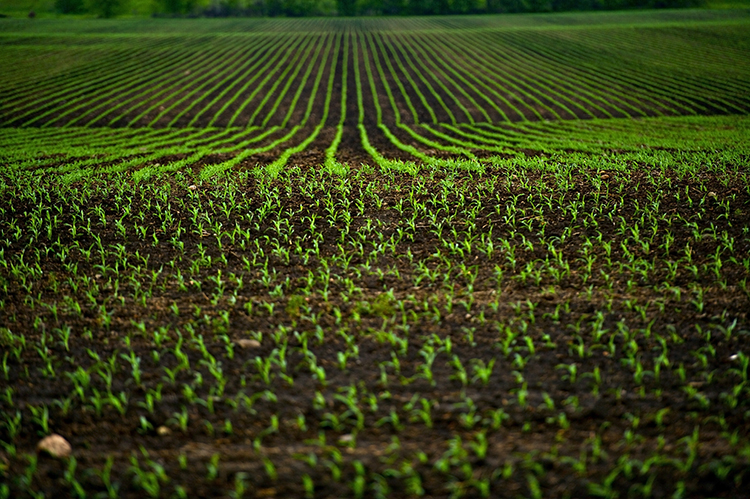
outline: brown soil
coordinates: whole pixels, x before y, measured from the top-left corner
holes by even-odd
[[[75,248],[67,260],[92,282],[75,290],[66,280],[74,274],[51,252],[40,260],[41,274],[30,282],[30,292],[4,267],[0,271],[5,286],[0,322],[33,346],[42,344],[53,360],[48,364],[33,347],[8,357],[2,392],[11,389],[13,408],[4,397],[0,403],[6,417],[23,414],[17,437],[0,428],[0,440],[13,443],[16,454],[0,453],[0,467],[12,497],[23,497],[29,488],[48,497],[75,496],[68,464],[41,455],[26,487],[27,464],[43,431],[33,419],[32,407],[49,409],[49,429],[72,443],[77,484],[92,495],[108,491],[99,474],[109,457],[115,460],[110,479],[122,497],[145,497],[147,484],[133,469],[162,473],[155,495],[169,498],[183,489],[189,497],[227,497],[242,479],[249,497],[304,497],[303,475],[313,480],[315,497],[348,497],[355,494],[359,465],[363,466],[366,498],[390,488],[387,497],[412,497],[417,477],[427,497],[480,496],[479,482],[486,479],[491,497],[587,497],[592,483],[611,482],[612,490],[625,497],[639,486],[649,486],[654,497],[669,497],[681,483],[687,497],[744,497],[749,463],[729,441],[733,431],[744,443],[750,432],[746,400],[731,409],[721,401],[736,382],[731,358],[748,339],[750,300],[737,286],[747,274],[740,264],[725,260],[723,290],[709,271],[695,277],[683,268],[671,279],[661,263],[645,278],[616,266],[625,259],[620,243],[630,244],[609,222],[596,229],[572,222],[558,209],[546,209],[531,230],[512,231],[502,218],[505,204],[517,196],[519,209],[532,210],[533,193],[503,171],[488,171],[485,176],[432,174],[418,177],[357,172],[345,181],[323,175],[323,183],[308,190],[315,175],[306,168],[272,184],[280,213],[297,209],[284,233],[306,250],[313,248],[308,218],[317,214],[321,228],[320,255],[306,262],[296,255],[288,262],[270,252],[276,216],[267,217],[256,226],[239,221],[266,250],[277,281],[292,283],[281,297],[261,283],[259,270],[242,259],[249,254],[226,240],[220,250],[211,228],[195,233],[189,207],[196,207],[230,229],[239,219],[220,210],[227,191],[242,198],[237,213],[258,213],[263,202],[262,187],[251,176],[240,182],[221,180],[202,184],[181,175],[166,180],[174,219],[165,233],[151,190],[116,182],[85,193],[86,207],[102,206],[108,223],[94,230],[108,252],[104,267]],[[380,225],[385,242],[405,228],[414,211],[396,211],[411,191],[428,206],[445,191],[459,218],[444,212],[438,218],[461,233],[467,230],[466,202],[483,202],[475,220],[477,231],[511,239],[518,246],[515,270],[509,267],[505,253],[450,255],[426,218],[418,216],[411,236],[379,256],[375,265],[384,275],[365,270],[368,262],[355,255],[348,270],[333,265],[328,297],[318,288],[300,304],[290,305],[310,272],[317,279],[326,272],[320,262],[339,253],[340,226],[328,223],[324,202],[332,188],[334,203],[363,201],[363,212],[353,212],[351,235],[373,222]],[[655,181],[654,189],[707,189],[719,200],[735,196],[737,209],[727,220],[718,201],[709,200],[699,224],[735,238],[737,257],[750,251],[743,227],[750,225],[747,194],[712,177],[694,181],[673,175]],[[51,240],[90,249],[95,239],[63,229],[73,222],[70,191],[3,199],[4,220],[16,219],[22,234],[5,249],[7,256],[31,247],[28,212],[63,207]],[[649,171],[625,175],[607,171],[603,189],[592,186],[597,174],[576,174],[572,191],[588,197],[601,192],[600,204],[630,221],[649,200]],[[636,340],[645,369],[652,370],[660,347],[655,336],[667,338],[670,362],[659,378],[635,382],[632,369],[624,366],[626,343],[617,333],[619,322],[654,333]],[[572,264],[572,274],[556,285],[546,276],[539,285],[518,280],[519,270],[550,257],[537,232],[541,223],[547,240],[569,234],[559,248]],[[675,254],[691,243],[695,266],[709,265],[718,243],[708,238],[699,243],[681,223],[671,227]],[[450,363],[453,354],[466,362],[498,360],[488,384],[459,382]],[[600,311],[607,339],[583,356],[576,354],[573,325],[588,325]],[[612,243],[612,266],[598,245],[591,280],[582,283],[580,255],[586,240],[599,237]],[[114,225],[129,204],[128,229],[140,211],[160,242],[120,236]],[[452,354],[439,353],[432,370],[433,383],[418,374],[425,359],[420,352],[433,338],[453,338]],[[515,330],[526,325],[537,353],[518,342],[502,355],[497,324]],[[273,358],[285,344],[287,368],[273,365],[268,383],[259,376],[254,359]],[[98,411],[92,404],[93,389],[127,397],[125,413],[108,404]],[[306,333],[317,363],[328,373],[324,383],[310,374],[301,339],[293,331]],[[418,272],[406,254],[452,277],[414,284]],[[468,312],[459,302],[469,286],[460,266],[476,267],[475,303]],[[666,195],[658,212],[692,217],[694,210]],[[433,404],[430,428],[407,405],[418,396]],[[82,403],[73,388],[72,379],[79,367],[92,375]],[[356,431],[356,417],[343,403],[347,389],[355,389],[364,424]],[[116,291],[113,270],[119,244],[130,260]],[[178,371],[172,384],[165,373],[181,364],[174,352],[179,341],[193,372]],[[382,329],[408,339],[408,347],[393,361],[398,348],[377,336]],[[357,340],[358,352],[341,370],[339,354],[348,348],[342,330]],[[322,150],[314,147],[292,163],[320,164]],[[212,262],[192,274],[189,261],[203,249]],[[692,285],[707,290],[701,311],[690,304]],[[714,350],[702,366],[694,352],[702,350],[707,330]],[[188,229],[182,236],[185,256],[168,242],[178,226]],[[734,321],[739,334],[725,340],[714,326]],[[487,455],[471,451],[482,429],[487,433]],[[663,458],[648,469],[618,467],[617,463],[642,463],[655,456]],[[141,381],[135,381],[126,355],[140,357]],[[581,378],[574,384],[557,365],[576,365]],[[220,392],[211,368],[213,358],[227,378]],[[68,349],[56,337],[63,324],[73,328]],[[694,429],[701,428],[690,466],[679,468],[688,457]],[[555,177],[531,174],[531,185],[554,185]],[[519,404],[518,369],[522,370],[528,402]],[[708,409],[684,391],[691,385],[710,402]],[[217,270],[227,282],[223,296],[214,297]],[[80,316],[62,303],[65,295],[83,304]],[[149,411],[146,397],[160,386],[161,400]],[[259,346],[238,346],[254,332],[261,333]],[[309,314],[318,314],[323,336],[318,341]],[[508,418],[493,427],[490,414],[501,408]],[[664,281],[683,292],[677,299],[659,286]],[[181,290],[173,275],[180,268],[188,290]],[[168,330],[159,347],[153,336],[160,326]],[[609,292],[600,270],[617,278]],[[495,266],[505,269],[503,284],[496,285]],[[242,407],[240,392],[255,399],[251,407]],[[349,297],[345,278],[362,291]],[[443,311],[440,320],[429,320],[431,307]],[[106,389],[107,363],[112,361],[111,387]],[[601,372],[600,386],[583,373]],[[488,177],[499,180],[492,189],[481,186]],[[83,292],[95,284],[98,291],[90,300]],[[202,403],[189,403],[188,385]],[[375,192],[383,203],[379,208],[366,193]],[[59,303],[56,315],[41,303]],[[5,351],[19,346],[4,336]],[[556,404],[554,411],[546,407],[544,393]],[[535,249],[522,250],[521,234]],[[689,386],[677,375],[683,365]],[[58,247],[42,239],[37,248]],[[265,434],[275,416],[279,427]],[[189,417],[181,430],[177,414]],[[611,335],[616,354],[605,347]],[[583,454],[584,470],[573,467]],[[529,357],[521,369],[516,356]],[[244,278],[241,289],[230,275]],[[275,303],[272,314],[262,303]]]

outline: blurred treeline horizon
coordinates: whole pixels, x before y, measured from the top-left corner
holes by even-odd
[[[654,8],[695,7],[700,6],[706,0],[156,0],[157,8],[156,14],[195,14],[211,16],[325,16],[333,15],[344,16],[371,15],[439,15],[464,14],[542,12],[589,10],[612,10],[634,8]],[[61,2],[80,1],[85,0],[57,0]]]
[[[110,17],[120,16],[209,17],[282,17],[327,16],[432,15],[522,13],[610,10],[665,8],[710,7],[713,0],[0,0],[0,14],[25,15],[27,11],[33,15],[68,15]]]

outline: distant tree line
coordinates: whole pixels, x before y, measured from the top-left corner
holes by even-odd
[[[55,0],[55,10],[64,14],[94,14],[100,17],[110,18],[127,12],[129,5],[129,0]]]
[[[703,4],[704,0],[154,0],[153,14],[157,16],[200,16],[217,17],[230,16],[277,17],[325,16],[430,15],[500,13],[547,12],[586,10],[614,10],[625,9],[698,7]],[[91,13],[104,17],[112,17],[127,11],[129,0],[56,0],[56,8],[59,12],[72,14]]]

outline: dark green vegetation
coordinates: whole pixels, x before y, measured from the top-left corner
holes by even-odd
[[[750,289],[750,140],[747,15],[671,12],[420,20],[163,22],[0,23],[0,131],[0,497],[745,497],[750,477]],[[37,441],[55,432],[73,446],[72,458],[57,460],[36,452]]]

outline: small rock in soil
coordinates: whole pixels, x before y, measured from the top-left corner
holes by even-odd
[[[241,339],[236,341],[236,343],[239,347],[244,348],[257,348],[261,346],[260,342],[256,340],[252,339]]]
[[[159,426],[157,429],[157,434],[160,436],[167,436],[171,434],[171,430],[168,427],[164,426]]]
[[[53,434],[46,437],[39,442],[36,449],[40,452],[45,452],[54,458],[65,458],[70,456],[72,452],[72,447],[63,437],[57,434]]]

